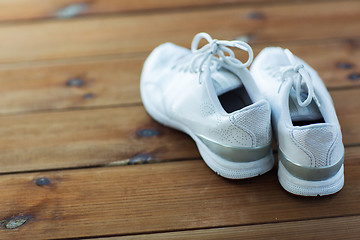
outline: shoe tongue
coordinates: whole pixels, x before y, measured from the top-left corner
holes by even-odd
[[[212,78],[215,89],[216,92],[218,96],[237,88],[241,86],[242,84],[240,79],[233,73],[223,68],[220,68],[220,69],[211,73],[211,78]]]
[[[290,91],[289,102],[289,106],[290,114],[292,121],[305,121],[318,120],[322,118],[322,115],[319,110],[314,100],[307,106],[306,107],[302,107],[298,104],[295,91],[293,89]],[[300,95],[303,102],[305,100],[307,96],[303,91]]]

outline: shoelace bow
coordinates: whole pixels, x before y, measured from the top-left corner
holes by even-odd
[[[314,92],[314,90],[311,78],[309,73],[304,69],[304,65],[302,64],[296,64],[295,58],[291,51],[287,49],[284,50],[284,51],[290,62],[292,66],[287,67],[282,71],[281,78],[282,82],[279,88],[279,92],[280,91],[282,84],[289,79],[290,80],[292,81],[293,88],[295,89],[297,102],[301,107],[305,107],[309,105],[313,99],[314,99],[316,103],[320,108],[320,104]],[[302,102],[301,96],[301,92],[303,83],[306,86],[307,90],[307,98],[303,101]],[[289,72],[290,73],[295,73],[295,77],[288,77]]]
[[[223,65],[226,64],[234,68],[244,68],[248,67],[251,63],[253,59],[253,52],[251,47],[247,43],[240,41],[231,41],[212,39],[210,35],[206,33],[198,33],[194,38],[191,45],[191,50],[194,55],[193,56],[190,62],[190,72],[201,72],[199,73],[205,72],[209,74],[211,63],[215,62],[217,68],[219,68]],[[234,53],[229,47],[237,48],[242,50],[247,51],[249,56],[247,62],[243,63],[235,57]],[[209,42],[204,46],[199,49],[198,46],[202,38]],[[199,77],[199,81],[201,84],[200,77]],[[228,56],[226,54],[227,52]],[[218,57],[215,56],[218,55]]]

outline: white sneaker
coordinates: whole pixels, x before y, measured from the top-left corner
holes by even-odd
[[[278,175],[281,185],[288,191],[294,194],[307,196],[328,195],[338,192],[344,185],[344,171],[343,167],[344,149],[340,127],[331,98],[325,86],[315,70],[303,61],[293,55],[290,51],[279,48],[265,48],[256,58],[251,68],[253,76],[262,94],[269,100],[272,110],[273,129],[277,136],[279,163]]]
[[[242,41],[233,41],[213,40],[207,33],[199,33],[193,39],[191,51],[170,43],[165,43],[154,49],[145,62],[141,78],[141,95],[145,108],[152,117],[163,124],[180,130],[191,136],[196,143],[203,158],[209,167],[217,173],[224,177],[234,179],[247,178],[263,174],[273,167],[271,123],[271,109],[269,104],[260,94],[249,72],[246,68],[252,61],[253,55],[251,47]],[[234,53],[229,47],[238,48],[248,52],[250,58],[244,63],[235,58]],[[209,42],[203,47],[198,50],[198,43],[203,39]]]

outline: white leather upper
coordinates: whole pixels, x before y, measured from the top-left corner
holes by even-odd
[[[154,49],[145,62],[142,74],[141,91],[146,92],[147,96],[151,96],[150,100],[152,106],[156,106],[157,110],[169,118],[182,124],[188,127],[193,133],[204,136],[217,142],[225,145],[243,147],[253,147],[266,145],[271,142],[270,104],[261,97],[257,89],[250,89],[252,85],[256,87],[247,69],[231,69],[230,66],[228,70],[235,74],[238,84],[234,83],[234,79],[229,79],[229,81],[222,81],[221,77],[212,79],[211,74],[216,75],[216,69],[211,70],[209,79],[205,79],[205,74],[191,72],[182,70],[178,63],[183,61],[189,55],[193,54],[190,50],[177,46],[171,43],[165,43]],[[254,104],[250,105],[232,113],[227,113],[221,105],[218,98],[218,94],[230,89],[232,84],[239,86],[243,83],[248,93]],[[231,74],[227,77],[232,77]]]
[[[307,110],[298,105],[295,107],[301,111],[291,114],[289,108],[289,96],[293,88],[292,81],[285,81],[282,83],[278,73],[285,67],[289,66],[289,61],[284,53],[284,49],[280,48],[265,48],[256,58],[251,68],[251,72],[261,92],[271,104],[272,112],[273,126],[277,137],[280,150],[290,159],[296,163],[301,165],[317,167],[331,165],[340,160],[344,153],[344,148],[342,142],[342,137],[340,127],[332,101],[331,97],[317,72],[302,60],[295,57],[297,64],[303,64],[305,69],[310,75],[315,94],[321,106],[313,110],[315,105],[314,101],[309,105]],[[321,115],[326,123],[320,123],[302,126],[293,126],[291,117],[305,120],[314,119],[314,116],[305,116],[306,114]],[[291,104],[297,104],[295,100]]]

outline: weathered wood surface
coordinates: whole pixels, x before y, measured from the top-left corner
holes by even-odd
[[[148,52],[158,45],[166,41],[170,41],[179,44],[189,46],[192,38],[198,32],[203,31],[208,32],[216,38],[231,39],[247,36],[252,43],[280,43],[278,42],[337,38],[335,39],[359,38],[360,1],[326,2],[326,8],[322,2],[309,3],[305,4],[301,3],[286,5],[278,5],[246,7],[237,7],[228,8],[220,7],[215,9],[187,11],[153,14],[142,14],[123,16],[98,17],[65,21],[47,21],[24,24],[4,25],[0,30],[0,46],[4,46],[1,51],[0,58],[0,63],[24,61],[44,60],[90,56],[95,56],[142,52]]]
[[[0,172],[4,173],[9,172],[30,171],[46,169],[124,164],[129,164],[139,162],[152,162],[194,158],[198,158],[199,154],[191,138],[179,132],[163,126],[157,123],[148,116],[144,108],[141,106],[117,107],[111,108],[38,113],[23,115],[0,116],[0,125],[5,127],[0,129]],[[360,126],[358,122],[360,115],[360,101],[352,101],[360,95],[360,87],[352,90],[338,90],[332,92],[344,136],[343,138],[345,145],[352,145],[360,143]]]
[[[4,114],[9,113],[18,113],[28,111],[63,109],[85,107],[116,106],[120,104],[141,104],[139,85],[141,68],[144,60],[144,57],[135,57],[129,58],[119,57],[94,59],[44,63],[21,66],[12,65],[0,70],[0,85],[2,86],[0,90],[1,99],[0,104],[0,113]]]
[[[351,216],[360,214],[360,206],[358,202],[360,195],[359,177],[360,172],[359,157],[352,157],[346,154],[346,184],[343,190],[334,196],[319,198],[311,198],[297,197],[287,193],[280,187],[274,170],[267,174],[250,180],[234,181],[224,179],[214,173],[200,160],[120,167],[102,168],[9,175],[0,176],[1,189],[2,189],[0,210],[5,226],[13,226],[13,219],[29,219],[26,223],[15,230],[1,229],[2,239],[11,239],[31,236],[36,239],[115,235],[204,228],[281,222],[286,221],[315,219],[329,217]]]
[[[199,0],[195,1],[191,0],[174,0],[170,1],[166,0],[154,0],[150,1],[138,0],[94,0],[90,1],[72,0],[54,0],[46,2],[39,0],[34,0],[30,1],[26,0],[2,0],[0,3],[0,8],[2,12],[0,16],[0,21],[6,21],[27,20],[47,18],[74,18],[72,17],[100,14],[106,14],[140,12],[155,10],[168,10],[191,9],[199,7],[206,7],[229,6],[237,4],[260,4],[276,2],[281,2],[281,0],[276,1],[264,0],[234,0],[230,1],[226,0]]]
[[[16,113],[42,110],[67,109],[71,108],[115,106],[141,103],[139,85],[142,66],[147,54],[139,54],[134,56],[112,56],[80,59],[62,60],[42,62],[11,64],[0,65],[0,93],[1,97],[0,106],[0,114]],[[336,40],[323,43],[287,43],[281,44],[282,47],[291,49],[294,53],[308,62],[317,70],[329,89],[360,87],[360,77],[353,79],[360,70],[360,54],[359,41],[352,41]],[[254,53],[258,54],[265,45],[259,44],[254,47]]]
[[[266,239],[287,240],[320,239],[334,240],[345,239],[350,239],[357,240],[360,235],[360,230],[359,226],[360,218],[359,216],[352,216],[348,217],[344,217],[328,218],[311,220],[261,224],[257,225],[230,227],[216,228],[200,230],[183,231],[164,233],[147,234],[139,235],[105,238],[101,238],[98,240],[162,240],[166,239],[179,240],[214,240],[225,239],[229,240],[248,239],[257,239],[261,240]]]
[[[246,0],[174,1],[158,0],[152,1],[94,0],[90,1],[60,0],[45,2],[22,0],[5,0],[0,2],[0,47],[0,182],[2,191],[0,197],[0,239],[65,239],[70,238],[141,239],[266,239],[273,237],[280,239],[354,239],[359,236],[360,154],[360,97],[360,47],[360,1],[292,1]],[[243,181],[230,181],[217,176],[202,161],[193,141],[186,135],[158,124],[147,115],[141,103],[139,91],[139,79],[143,61],[153,48],[166,40],[188,47],[194,34],[200,31],[207,31],[216,38],[233,39],[240,37],[250,42],[256,55],[264,46],[279,45],[290,49],[313,66],[323,78],[332,95],[342,128],[346,148],[345,165],[345,188],[334,196],[319,198],[296,197],[285,192],[278,183],[275,169],[263,176]],[[67,13],[69,17],[85,16],[87,17],[61,20]],[[155,163],[129,166],[121,166],[135,163]]]
[[[0,125],[5,127],[0,129],[0,162],[1,166],[0,173],[46,169],[107,165],[126,164],[194,158],[200,156],[194,144],[186,135],[172,129],[164,127],[157,123],[148,116],[142,106],[118,108],[98,109],[65,112],[41,113],[26,115],[4,116],[0,118]]]

